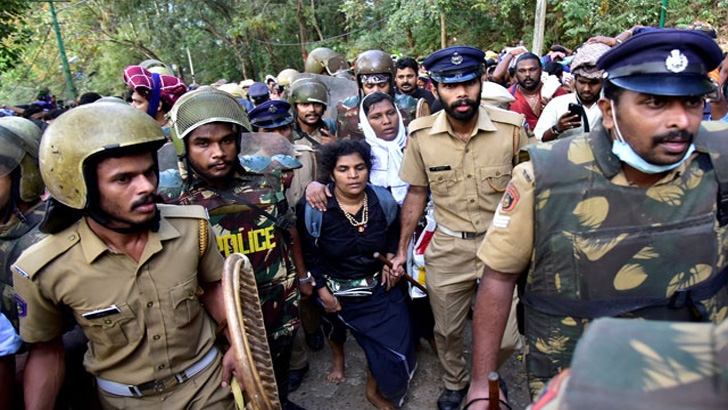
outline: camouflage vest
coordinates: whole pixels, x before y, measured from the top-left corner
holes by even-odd
[[[12,273],[10,267],[25,249],[46,236],[37,229],[45,214],[45,203],[39,203],[36,207],[21,217],[15,216],[5,225],[0,225],[0,291],[1,299],[0,310],[11,322],[16,330],[19,329],[15,296],[13,289]]]
[[[728,298],[725,287],[701,293],[676,292],[704,282],[715,284],[726,275],[719,275],[726,264],[727,229],[718,225],[717,217],[718,181],[707,148],[701,143],[710,139],[703,128],[694,141],[700,153],[674,181],[645,188],[615,185],[609,180],[621,170],[621,163],[611,152],[611,140],[600,125],[591,134],[529,147],[534,173],[535,224],[534,253],[524,293],[526,338],[529,344],[527,366],[534,390],[540,389],[539,378],[546,380],[568,365],[575,345],[590,319],[603,316],[637,317],[646,319],[685,321],[708,320],[719,322],[726,315]],[[710,137],[726,140],[725,134]],[[646,302],[660,300],[659,306]]]
[[[337,107],[337,116],[339,133],[338,138],[345,139],[364,140],[364,135],[359,125],[359,107],[360,99],[359,95],[353,95],[341,101]],[[416,117],[417,104],[418,100],[408,95],[402,94],[395,94],[394,101],[402,116],[405,127]]]
[[[273,340],[292,335],[298,323],[298,302],[299,298],[296,282],[296,271],[292,263],[288,245],[281,229],[276,228],[274,221],[251,209],[245,202],[255,206],[276,217],[288,211],[279,172],[256,174],[246,173],[237,174],[234,186],[224,190],[225,196],[210,188],[192,173],[185,179],[181,187],[171,192],[179,192],[179,196],[170,200],[161,187],[159,193],[171,203],[181,205],[203,205],[208,211],[219,249],[225,258],[232,253],[242,253],[249,258],[254,270],[267,332],[269,339]],[[234,201],[236,197],[241,199]]]

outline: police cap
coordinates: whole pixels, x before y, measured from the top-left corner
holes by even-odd
[[[251,125],[260,128],[269,129],[276,128],[291,124],[293,122],[293,118],[290,112],[291,105],[287,102],[282,100],[270,100],[261,104],[249,112],[249,117]]]
[[[718,66],[723,58],[721,49],[710,37],[701,32],[693,30],[664,29],[650,31],[638,34],[604,54],[597,62],[597,68],[605,70],[605,78],[615,85],[628,90],[649,94],[671,96],[696,96],[706,94],[715,89],[707,74]]]
[[[436,82],[445,83],[454,83],[465,82],[480,76],[485,55],[483,51],[473,47],[463,46],[454,46],[437,51],[429,56],[423,63],[424,68],[429,72],[430,78]]]

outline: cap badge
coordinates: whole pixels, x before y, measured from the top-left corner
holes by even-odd
[[[463,57],[456,52],[452,55],[450,62],[454,65],[459,65],[463,63]]]
[[[677,49],[673,49],[668,57],[666,58],[665,63],[667,70],[674,73],[679,73],[683,71],[687,68],[688,62],[687,58],[681,51]]]
[[[272,106],[269,106],[268,110],[270,113],[274,113],[278,110],[277,109],[274,105],[270,105]]]

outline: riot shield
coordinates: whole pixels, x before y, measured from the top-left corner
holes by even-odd
[[[339,102],[353,95],[357,95],[358,89],[356,82],[354,81],[343,78],[319,75],[308,73],[300,73],[294,77],[294,81],[303,78],[314,78],[324,83],[327,87],[329,91],[329,103],[325,112],[323,118],[329,119],[335,121],[337,120],[337,112],[336,108]]]
[[[275,170],[280,170],[285,171],[299,168],[303,165],[296,158],[296,153],[293,145],[288,139],[281,135],[276,133],[243,133],[241,139],[241,151],[239,155],[240,162],[244,169],[250,172],[259,173]]]

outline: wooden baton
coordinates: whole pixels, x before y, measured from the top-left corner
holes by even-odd
[[[428,293],[427,289],[421,284],[414,279],[406,273],[403,276],[408,282],[420,290],[427,295]],[[391,269],[393,266],[390,260],[389,260],[384,256],[378,252],[375,252],[373,255],[374,258],[380,261],[386,265]]]
[[[500,410],[500,397],[499,390],[500,392],[499,381],[499,374],[496,372],[490,372],[488,376],[488,392],[489,390],[488,410]]]

